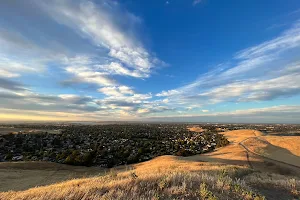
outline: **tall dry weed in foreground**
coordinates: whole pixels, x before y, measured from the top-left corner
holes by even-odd
[[[108,199],[193,199],[206,199],[214,200],[218,199],[247,200],[282,199],[295,199],[300,198],[300,180],[296,178],[292,179],[288,177],[275,174],[262,173],[242,166],[235,166],[198,162],[193,162],[174,159],[174,157],[166,156],[143,163],[137,164],[130,168],[120,171],[113,169],[103,176],[81,179],[77,179],[43,187],[34,188],[24,191],[16,192],[12,191],[8,192],[0,193],[0,200],[33,200],[39,200],[43,199],[50,200]]]
[[[294,179],[290,180],[275,176],[271,178],[265,179],[264,175],[250,170],[241,168],[240,169],[226,168],[224,173],[224,168],[217,170],[207,170],[192,172],[188,172],[180,171],[142,174],[132,170],[119,173],[113,171],[105,176],[83,179],[78,179],[44,187],[35,188],[20,192],[10,192],[0,193],[0,200],[6,200],[10,199],[15,200],[19,199],[26,200],[36,199],[59,200],[67,199],[71,200],[82,199],[207,199],[211,200],[224,199],[237,199],[235,200],[245,199],[262,200],[271,195],[266,193],[265,188],[269,188],[271,194],[276,188],[280,187],[283,191],[279,199],[291,199],[295,197],[299,197],[298,189],[300,186],[299,180]],[[243,178],[236,178],[237,173],[242,171],[248,171]],[[259,190],[260,186],[265,189],[263,191]]]

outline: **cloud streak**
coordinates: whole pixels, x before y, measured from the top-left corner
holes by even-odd
[[[288,30],[284,32],[279,36],[263,43],[246,49],[236,53],[230,62],[219,66],[214,70],[203,75],[198,79],[191,83],[182,87],[160,92],[156,96],[170,99],[169,104],[174,106],[185,107],[192,104],[201,106],[207,104],[214,104],[226,101],[233,102],[238,102],[265,101],[280,98],[284,98],[297,95],[300,91],[300,75],[299,58],[297,54],[300,49],[300,22],[298,21]]]
[[[153,93],[152,83],[156,78],[150,79],[155,69],[166,64],[162,61],[146,46],[139,29],[144,26],[142,19],[123,8],[121,3],[116,1],[52,0],[46,1],[30,0],[30,4],[39,11],[32,14],[24,15],[29,24],[33,22],[48,22],[45,26],[40,24],[24,28],[22,24],[0,28],[0,103],[2,108],[6,108],[6,113],[13,109],[17,113],[55,116],[55,113],[61,117],[71,116],[75,118],[101,119],[109,116],[112,119],[145,119],[151,116],[166,116],[198,117],[202,119],[217,117],[227,117],[268,115],[275,114],[270,109],[277,110],[276,116],[281,112],[291,116],[298,116],[297,112],[292,113],[292,109],[299,110],[299,108],[284,106],[253,110],[235,111],[223,113],[215,111],[212,107],[221,103],[238,103],[242,104],[246,102],[268,101],[300,95],[300,59],[298,53],[300,49],[300,21],[295,22],[292,27],[272,39],[250,47],[235,53],[230,60],[217,66],[190,83],[180,87]],[[19,4],[12,3],[14,9],[19,6],[19,11],[31,14],[32,10],[23,10]],[[200,4],[202,0],[193,0],[193,5]],[[199,116],[190,113],[202,113]]]
[[[188,114],[175,115],[171,116],[155,117],[148,118],[146,119],[150,121],[181,122],[209,122],[232,123],[279,123],[277,122],[284,123],[300,123],[296,120],[300,118],[300,105],[280,105],[278,106],[274,106],[270,107],[249,109],[231,111],[227,112],[222,112],[206,113],[194,115]],[[286,116],[283,118],[282,116]]]
[[[83,37],[89,40],[99,47],[108,50],[107,56],[108,56],[114,60],[113,62],[103,66],[104,68],[109,67],[106,71],[118,74],[129,75],[132,69],[135,77],[149,77],[152,68],[159,63],[163,63],[149,53],[138,39],[137,35],[135,32],[136,27],[142,23],[140,18],[122,9],[117,2],[105,1],[100,2],[97,4],[87,1],[78,1],[79,3],[67,0],[60,1],[55,0],[45,2],[37,1],[37,2],[46,13],[58,22],[72,29],[78,33]]]
[[[201,3],[203,1],[201,0],[194,0],[193,2],[193,6],[197,6],[196,5]]]
[[[11,109],[38,110],[43,110],[51,112],[56,112],[60,110],[66,112],[91,112],[101,115],[105,113],[134,116],[141,113],[139,109],[157,110],[164,110],[151,108],[150,101],[152,94],[144,94],[136,93],[133,88],[122,84],[117,80],[118,76],[131,77],[142,79],[150,77],[153,69],[157,66],[166,64],[153,55],[143,44],[138,34],[138,30],[142,23],[141,19],[126,10],[116,2],[104,0],[96,3],[80,0],[76,1],[64,0],[38,1],[32,0],[33,5],[37,8],[50,20],[72,31],[85,42],[89,42],[95,53],[83,53],[64,44],[54,41],[47,43],[47,35],[43,35],[42,43],[38,43],[31,35],[24,35],[15,31],[0,29],[0,43],[3,47],[0,52],[3,56],[0,60],[0,87],[4,89],[0,94],[4,98],[0,101],[3,106]],[[71,86],[77,90],[84,84],[91,85],[97,92],[103,94],[105,98],[83,97],[73,94],[40,94],[31,88],[25,89],[24,85],[13,80],[29,74],[42,74],[46,77],[54,68],[54,76],[60,80],[61,86]]]

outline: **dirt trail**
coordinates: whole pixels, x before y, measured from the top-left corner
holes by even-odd
[[[263,158],[264,159],[270,160],[294,167],[299,168],[300,170],[300,157],[294,155],[289,151],[280,147],[276,146],[275,146],[270,143],[265,139],[257,136],[258,137],[254,137],[248,138],[239,143],[248,153],[248,154],[251,153]],[[248,146],[246,143],[250,140],[252,140],[251,141]]]
[[[292,174],[295,170],[300,175],[300,165],[295,164],[295,160],[300,158],[294,155],[289,151],[285,149],[275,146],[268,142],[264,145],[268,146],[267,151],[271,145],[276,151],[267,152],[271,154],[276,154],[272,157],[266,156],[254,151],[251,148],[255,148],[258,143],[257,141],[267,141],[267,136],[259,131],[253,130],[236,130],[234,131],[223,132],[222,134],[227,137],[230,142],[230,145],[216,150],[216,151],[205,154],[198,155],[187,158],[187,159],[194,160],[210,162],[216,162],[228,164],[241,165],[247,165],[251,168],[265,171],[270,172],[277,172],[283,173],[291,171]],[[292,162],[284,162],[280,159],[284,156],[284,159],[293,157]],[[282,141],[286,138],[280,136]],[[278,152],[285,152],[280,154],[277,155]],[[248,145],[252,145],[250,149]]]
[[[250,137],[255,137],[258,135],[263,135],[259,132],[258,132],[251,130],[236,130],[234,131],[222,132],[226,138],[227,137],[230,142],[231,143],[227,146],[222,148],[220,148],[215,151],[209,153],[197,155],[185,158],[185,159],[209,162],[215,162],[228,164],[235,165],[248,165],[249,167],[253,167],[252,161],[253,162],[261,162],[261,159],[260,159],[255,156],[250,156],[246,150],[240,145],[238,144],[242,141]]]

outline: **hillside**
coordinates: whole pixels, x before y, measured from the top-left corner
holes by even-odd
[[[0,200],[15,199],[46,199],[50,200],[59,199],[212,199],[253,199],[257,200],[262,199],[296,199],[300,198],[300,178],[299,169],[280,163],[265,160],[257,155],[253,155],[245,150],[240,144],[244,139],[263,135],[259,132],[250,130],[238,130],[224,133],[231,143],[229,146],[221,148],[216,151],[206,154],[188,157],[162,156],[156,158],[149,161],[120,168],[114,168],[104,175],[100,175],[89,178],[75,179],[47,186],[43,186],[23,191],[12,191],[0,193]]]
[[[245,147],[256,151],[261,148],[260,147],[257,142],[256,138],[270,139],[269,137],[273,139],[273,136],[264,136],[261,132],[253,130],[236,130],[234,131],[230,131],[222,133],[227,137],[230,143],[227,147],[217,149],[217,151],[199,155],[197,155],[186,158],[192,160],[226,164],[233,165],[247,166],[253,169],[265,172],[285,175],[287,174],[292,175],[296,175],[300,176],[300,172],[299,168],[292,166],[288,164],[293,164],[298,163],[299,158],[291,153],[288,149],[284,149],[277,146],[272,147],[276,149],[286,153],[282,156],[275,156],[277,151],[273,151],[274,154],[270,153],[270,158],[276,159],[274,160],[266,159],[265,154],[259,155],[260,152],[255,152],[258,154],[254,154],[248,151],[246,151]],[[275,136],[278,137],[275,141],[281,141],[283,144],[286,143],[286,136]],[[297,149],[300,145],[296,142],[290,144],[289,149]],[[290,157],[294,158],[294,161],[288,162],[284,164],[282,158],[285,159],[285,154],[289,158],[286,160],[291,160]],[[289,140],[289,135],[287,137]],[[275,161],[278,160],[279,162]]]
[[[0,162],[0,191],[17,190],[25,190],[33,187],[47,185],[67,180],[74,178],[78,178],[89,177],[105,173],[105,170],[94,167],[84,167],[65,165],[55,163],[43,162],[30,162]]]
[[[257,135],[261,135],[261,133],[257,131],[249,130],[235,130],[237,131],[233,131],[225,132],[223,133],[227,139],[231,142],[230,143],[229,145],[223,148],[221,148],[216,151],[209,153],[206,154],[193,156],[188,159],[203,161],[212,162],[217,162],[226,164],[243,165],[248,165],[247,155],[244,149],[239,144],[239,143],[247,138],[256,136]],[[261,159],[256,157],[251,157],[252,161],[253,162],[257,162],[261,161]]]
[[[267,141],[273,145],[286,149],[296,156],[300,156],[300,136],[268,136],[263,138],[267,140]]]
[[[48,186],[41,187],[19,192],[10,192],[0,193],[0,199],[6,200],[7,199],[75,199],[164,199],[168,198],[189,199],[264,199],[264,197],[271,199],[278,197],[281,199],[293,199],[293,197],[299,196],[298,190],[300,186],[300,180],[285,176],[259,172],[245,167],[192,161],[179,159],[173,156],[163,156],[153,160],[135,165],[130,169],[119,172],[113,170],[105,176],[98,176],[91,178],[77,179]]]
[[[282,162],[297,166],[298,166],[300,170],[300,157],[293,154],[289,149],[296,149],[299,144],[295,144],[291,143],[290,144],[288,148],[283,148],[279,146],[276,146],[268,142],[268,137],[262,137],[260,138],[250,138],[246,140],[243,144],[250,150],[261,155],[266,157],[272,159]],[[279,139],[275,140],[276,141],[285,147],[287,145],[284,145],[285,138],[284,137],[286,136],[278,136],[283,138],[280,138],[281,143],[277,141],[279,141]]]

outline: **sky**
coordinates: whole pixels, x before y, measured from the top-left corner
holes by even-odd
[[[29,0],[25,1],[11,0],[1,0],[0,5],[0,121],[172,121],[195,122],[266,123],[300,123],[300,0],[263,0],[242,1],[232,0],[223,1],[209,0],[138,0]]]

